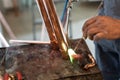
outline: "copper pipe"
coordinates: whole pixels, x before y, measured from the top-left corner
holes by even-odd
[[[37,4],[42,16],[46,27],[48,32],[51,43],[54,49],[56,47],[57,41],[54,33],[52,32],[54,32],[52,28],[51,20],[49,18],[49,14],[48,16],[47,10],[44,3],[44,0],[36,0]]]
[[[91,63],[85,65],[84,68],[84,69],[88,69],[95,66],[96,64],[95,60],[91,54],[88,54],[88,56],[91,61]]]
[[[59,18],[58,17],[54,4],[52,0],[44,0],[46,3],[46,8],[47,6],[49,17],[50,15],[51,22],[53,26],[54,32],[56,36],[61,53],[62,51],[62,56],[65,58],[67,58],[68,54],[67,55],[68,46],[67,39],[64,32],[62,31],[64,31],[63,28],[62,24]]]
[[[57,44],[61,52],[63,57],[66,58],[68,58],[67,49],[68,51],[68,45],[66,37],[63,31],[63,28],[59,18],[58,17],[56,13],[56,12],[53,1],[51,0],[35,0],[37,1],[39,10],[40,10],[44,21],[49,35],[51,42],[57,42],[56,45],[57,47]]]

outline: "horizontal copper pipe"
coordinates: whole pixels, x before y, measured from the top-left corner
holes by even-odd
[[[43,41],[45,42],[41,41],[37,41],[25,40],[9,40],[9,43],[12,44],[50,44],[50,42],[47,42]]]

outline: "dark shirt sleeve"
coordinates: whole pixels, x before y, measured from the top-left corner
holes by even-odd
[[[104,5],[103,0],[100,4],[100,8],[98,14],[99,15],[105,15],[104,10],[104,6],[103,8]]]

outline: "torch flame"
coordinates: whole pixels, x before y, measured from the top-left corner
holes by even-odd
[[[70,48],[69,50],[68,48],[68,53],[71,63],[73,63],[74,59],[72,55],[76,55],[75,51],[74,50]]]
[[[63,41],[62,43],[62,47],[64,51],[67,51],[67,47],[65,43]]]

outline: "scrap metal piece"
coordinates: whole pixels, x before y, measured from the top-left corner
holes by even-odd
[[[19,72],[14,73],[16,74],[11,74],[5,73],[4,76],[4,80],[24,80],[22,74]]]
[[[88,56],[91,61],[91,63],[86,64],[84,67],[84,69],[88,69],[94,67],[96,64],[95,60],[91,54],[88,54]]]

